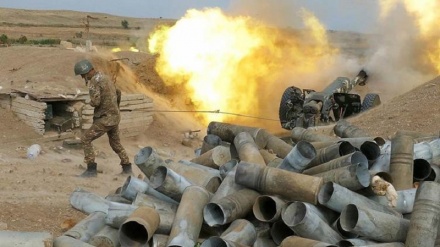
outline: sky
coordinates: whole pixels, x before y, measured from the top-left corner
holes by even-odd
[[[215,7],[221,8],[225,13],[238,14],[246,14],[269,22],[276,25],[288,27],[296,27],[291,23],[295,23],[297,17],[294,13],[299,11],[303,7],[315,14],[321,22],[325,25],[327,29],[349,31],[368,32],[373,29],[378,16],[377,0],[0,0],[0,7],[11,8],[49,10],[69,10],[105,13],[122,16],[130,17],[153,18],[164,18],[179,19],[185,14],[187,10],[192,8],[199,9]]]

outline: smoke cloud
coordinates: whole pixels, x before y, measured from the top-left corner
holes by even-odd
[[[419,39],[421,30],[417,23],[417,17],[408,12],[408,4],[405,5],[404,1],[395,1],[383,6],[379,5],[379,1],[335,1],[320,4],[315,1],[290,1],[286,0],[264,1],[241,0],[231,2],[231,13],[238,15],[248,15],[264,21],[269,24],[283,28],[302,28],[300,13],[301,8],[313,7],[313,11],[309,9],[327,27],[329,42],[341,49],[339,53],[334,55],[334,63],[321,66],[320,70],[308,75],[294,75],[287,73],[282,80],[297,84],[302,84],[306,81],[317,82],[323,87],[332,82],[337,76],[345,76],[351,78],[363,67],[370,76],[366,88],[356,89],[358,93],[363,94],[372,92],[381,94],[382,100],[386,101],[411,89],[433,78],[438,74],[423,52],[427,46],[426,41]],[[330,30],[333,26],[343,30],[356,30],[357,32],[338,31]],[[381,16],[386,6],[386,14]],[[426,11],[436,11],[434,8]]]

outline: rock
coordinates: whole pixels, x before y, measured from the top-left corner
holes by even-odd
[[[64,148],[77,149],[82,149],[82,144],[80,139],[75,139],[71,138],[73,139],[67,139],[63,141],[63,146]]]
[[[61,47],[65,49],[73,49],[73,44],[71,42],[65,41],[61,41],[60,44]]]

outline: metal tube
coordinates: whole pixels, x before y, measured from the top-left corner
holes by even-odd
[[[260,237],[256,239],[256,240],[252,246],[253,247],[277,247],[277,245],[272,239],[266,238],[262,238]]]
[[[250,134],[246,132],[240,132],[242,133],[238,133],[234,139],[234,144],[238,153],[240,161],[244,161],[260,165],[265,168],[266,164],[264,160],[259,151],[259,149],[254,140]]]
[[[219,136],[222,140],[230,143],[234,143],[234,139],[238,133],[243,132],[247,132],[251,134],[254,138],[261,129],[253,127],[237,125],[226,123],[211,121],[213,122],[210,122],[207,129],[207,133],[209,134],[213,134]]]
[[[396,190],[402,190],[409,189],[413,187],[413,163],[414,145],[414,141],[411,136],[401,135],[396,135],[391,141],[390,171],[390,173],[393,179],[393,184]]]
[[[320,241],[328,243],[334,244],[341,240],[342,240],[341,236],[326,223],[322,218],[315,214],[313,209],[308,204],[300,202],[293,202],[283,211],[282,215],[282,219],[286,225],[290,227],[296,234],[302,237]]]
[[[247,132],[254,138],[255,142],[260,149],[270,149],[280,157],[283,158],[287,155],[292,148],[292,146],[288,144],[279,138],[269,133],[264,129],[245,126],[235,125],[225,123],[217,122],[211,122],[208,126],[207,134],[215,134],[219,136],[223,140],[230,143],[233,143],[235,138],[238,133],[243,132]]]
[[[228,240],[235,242],[239,244],[251,246],[255,241],[257,237],[257,233],[255,228],[253,224],[247,220],[243,219],[238,219],[233,221],[227,229],[222,233],[220,237],[223,239]]]
[[[403,190],[397,191],[398,196],[397,199],[396,207],[394,209],[399,212],[403,214],[407,214],[412,212],[415,200],[415,196],[416,192],[417,189],[413,188],[414,189]],[[385,196],[380,196],[374,195],[376,196],[369,196],[368,198],[381,204],[386,206],[390,203],[389,202]]]
[[[186,160],[179,160],[177,163],[173,162],[168,162],[166,166],[185,176],[188,176],[190,180],[192,179],[189,175],[193,173],[195,172],[196,173],[200,171],[205,172],[210,174],[210,176],[213,176],[221,178],[220,173],[220,172],[217,168],[213,168],[205,166]]]
[[[336,123],[333,130],[336,135],[342,138],[348,138],[365,137],[369,137],[370,135],[368,132],[352,124],[344,119],[342,119],[337,122]]]
[[[340,157],[343,156],[347,155],[356,151],[356,150],[350,143],[345,141],[341,141],[341,142],[334,143],[326,147],[322,148],[316,150],[316,157],[309,163],[308,168],[310,168],[327,162]]]
[[[371,177],[370,173],[368,169],[368,164],[364,163],[360,163],[342,167],[321,173],[315,174],[313,175],[317,177],[323,177],[324,183],[329,181],[334,182],[350,190],[355,191],[365,188],[369,186],[371,181]]]
[[[184,177],[190,182],[195,185],[203,187],[209,191],[209,192],[214,193],[218,188],[221,182],[221,178],[219,170],[204,166],[189,161],[181,160],[177,163],[171,162],[167,164],[167,167],[171,169]]]
[[[168,235],[158,234],[154,234],[151,240],[151,247],[166,247],[167,245],[168,240],[169,236]]]
[[[287,200],[308,202],[317,205],[317,195],[322,184],[323,179],[302,174],[295,173],[275,168],[269,167],[262,168],[258,165],[244,162],[240,162],[237,166],[237,170],[235,176],[236,183],[249,187],[266,194],[273,194],[278,195]]]
[[[106,196],[105,199],[106,200],[113,202],[123,203],[127,204],[131,204],[133,202],[125,198],[120,194],[110,194]]]
[[[437,237],[435,243],[435,247],[440,247],[440,223],[439,221],[438,230]]]
[[[258,219],[251,217],[249,217],[249,219],[253,225],[254,225],[257,232],[257,238],[270,238],[270,232],[271,224],[266,222],[259,221]]]
[[[431,172],[429,176],[424,180],[426,181],[432,181],[440,183],[440,167],[434,164],[431,164]]]
[[[308,129],[305,129],[301,127],[294,127],[291,132],[291,137],[294,142],[298,142],[302,140],[310,142],[333,142],[338,140],[338,138],[322,134],[319,134],[312,131]]]
[[[373,240],[384,242],[401,242],[405,241],[409,227],[409,220],[363,207],[352,204],[350,204],[345,207],[341,213],[340,220],[341,225],[344,230],[355,233]]]
[[[321,188],[319,192],[318,199],[320,204],[325,206],[337,212],[342,212],[345,207],[349,204],[353,204],[367,207],[377,211],[392,215],[399,217],[403,217],[400,213],[389,207],[378,203],[363,196],[337,184],[332,182],[326,182]]]
[[[146,176],[149,179],[156,167],[165,165],[165,163],[163,159],[159,156],[153,148],[148,146],[141,149],[137,153],[134,158],[134,162],[139,168]]]
[[[437,138],[437,139],[430,141],[429,144],[431,148],[432,155],[432,159],[433,161],[438,162],[438,159],[440,159],[440,138]]]
[[[47,232],[27,232],[5,231],[0,231],[0,246],[5,247],[28,247],[26,246],[33,247],[51,247],[54,240],[51,234]]]
[[[431,149],[431,145],[427,142],[421,142],[414,144],[414,154],[413,159],[424,159],[430,161],[432,160],[433,156],[433,152]]]
[[[220,137],[216,135],[211,134],[207,134],[203,139],[203,143],[201,149],[201,154],[202,154],[216,147],[217,146],[221,145],[222,141]]]
[[[119,230],[110,226],[106,225],[95,235],[93,236],[89,242],[90,244],[94,246],[113,247],[119,247],[120,245],[118,231]]]
[[[233,221],[227,229],[222,233],[220,237],[211,237],[206,240],[202,243],[201,247],[222,246],[229,246],[228,244],[233,244],[230,246],[237,246],[236,244],[240,244],[238,246],[252,246],[255,241],[256,241],[257,235],[255,227],[248,221],[244,219],[238,219]]]
[[[349,232],[344,230],[341,225],[340,223],[340,219],[338,216],[338,218],[331,226],[337,233],[345,239],[350,238],[356,238],[360,236],[358,234]]]
[[[431,173],[431,166],[429,162],[427,160],[423,159],[415,159],[413,162],[413,181],[422,181],[429,177],[429,176]]]
[[[286,156],[283,161],[278,168],[281,169],[301,173],[316,156],[316,151],[314,147],[309,142],[305,141],[299,141]]]
[[[102,212],[97,211],[89,215],[66,232],[63,235],[71,237],[80,240],[84,242],[88,242],[91,238],[93,236],[101,230],[105,225],[105,220],[106,214]]]
[[[177,204],[179,203],[176,201],[154,189],[149,183],[150,181],[148,180],[144,181],[137,178],[133,176],[128,176],[121,189],[121,195],[125,198],[129,200],[133,201],[138,193],[143,193],[151,195],[157,198],[170,203]]]
[[[370,171],[375,172],[385,172],[389,173],[390,171],[390,161],[391,155],[388,151],[388,153],[382,153],[374,162],[371,166],[370,169]]]
[[[256,199],[259,195],[259,193],[253,190],[249,189],[243,189],[220,199],[215,202],[211,202],[206,205],[203,210],[203,216],[206,224],[211,227],[215,226],[224,225],[242,217],[246,216],[252,209],[252,207]]]
[[[101,197],[97,195],[87,191],[80,188],[76,188],[72,193],[69,199],[71,205],[76,209],[86,214],[90,214],[94,212],[100,212],[107,213],[107,212],[109,205],[109,201],[108,201]]]
[[[219,168],[219,172],[222,179],[224,179],[229,171],[232,171],[238,163],[238,160],[234,159],[233,159],[220,166]]]
[[[398,242],[390,242],[390,243],[374,244],[370,245],[366,245],[358,246],[359,247],[402,247],[406,246],[402,243]]]
[[[176,204],[170,203],[162,200],[150,195],[138,193],[135,199],[132,204],[134,206],[147,206],[153,208],[155,208],[160,213],[168,213],[175,214],[177,210],[178,205]]]
[[[282,199],[277,196],[263,195],[259,196],[258,196],[254,204],[252,209],[254,214],[257,219],[263,222],[274,222],[278,220],[279,220],[282,211],[287,205],[287,203]]]
[[[192,185],[192,183],[182,176],[171,169],[165,166],[158,166],[154,171],[150,179],[152,187],[158,191],[164,194],[177,201],[180,201],[184,191],[186,188]]]
[[[133,206],[147,206],[155,209],[159,213],[160,221],[158,228],[156,233],[169,234],[174,220],[175,215],[177,211],[177,205],[165,202],[152,196],[140,193],[138,193],[136,198],[133,202]]]
[[[182,199],[177,210],[176,214],[168,241],[167,245],[168,247],[175,246],[187,247],[187,246],[191,247],[195,245],[198,239],[202,226],[203,220],[203,216],[202,214],[204,206],[209,202],[210,196],[209,192],[205,189],[201,187],[197,186],[190,186],[185,189],[183,194]]]
[[[296,236],[290,236],[292,237],[287,237],[287,238],[283,240],[279,247],[290,247],[294,246],[309,247],[337,247],[337,245],[334,245],[318,241],[300,237]]]
[[[328,147],[335,144],[339,142],[341,140],[335,140],[333,141],[324,141],[322,142],[318,141],[310,142],[315,148],[317,150]]]
[[[326,224],[330,225],[334,222],[339,218],[339,213],[336,212],[326,207],[325,207],[318,205],[313,205],[309,203],[305,203],[307,206],[307,210],[308,210],[322,219]],[[300,202],[298,203],[302,203],[304,202]]]
[[[133,201],[138,193],[145,193],[151,185],[145,181],[144,181],[133,176],[128,176],[125,181],[122,187],[120,192],[122,196],[128,200]]]
[[[285,224],[283,220],[280,220],[273,223],[270,230],[270,235],[273,241],[278,245],[286,238],[295,234],[293,230]]]
[[[368,161],[364,154],[358,151],[351,153],[341,157],[334,159],[330,161],[314,167],[307,169],[303,171],[303,174],[312,175],[328,171],[342,167],[351,165],[356,164],[366,164],[368,167]]]
[[[158,212],[154,209],[146,206],[142,206],[135,209],[132,213],[124,222],[120,227],[119,232],[119,239],[122,246],[132,246],[147,247],[149,246],[148,242],[158,228],[160,219]]]
[[[106,224],[115,228],[119,228],[121,224],[122,224],[137,207],[137,206],[132,205],[128,204],[114,203],[110,203],[109,207],[108,212],[105,218],[105,222]]]
[[[65,236],[60,236],[56,238],[55,238],[53,243],[53,247],[93,247],[93,245],[91,245],[82,241],[71,237]],[[44,244],[42,247],[46,247]],[[34,246],[33,244],[32,246]]]
[[[266,131],[266,130],[262,129],[255,138],[257,145],[260,143],[264,143],[264,146],[263,144],[259,145],[262,149],[266,149],[271,150],[281,158],[284,158],[289,153],[292,148],[292,145],[287,143],[283,140],[282,139],[271,134]]]
[[[237,183],[236,183],[235,179],[237,166],[235,166],[231,171],[227,173],[226,177],[225,177],[217,190],[211,198],[211,202],[215,202],[222,198],[235,192],[245,188],[244,186]]]
[[[351,238],[353,239],[348,239],[342,240],[336,244],[340,247],[344,247],[361,246],[365,246],[377,244],[378,242],[365,239],[357,238]]]
[[[237,243],[233,241],[222,239],[221,237],[215,236],[213,236],[209,238],[202,243],[201,247],[246,247],[248,246],[244,245]]]
[[[272,167],[279,167],[283,161],[283,159],[279,158],[276,154],[272,153],[267,150],[263,149],[260,149],[260,153],[262,156],[267,166]]]
[[[416,193],[416,197],[414,207],[411,218],[408,234],[405,242],[405,246],[410,247],[430,247],[435,245],[440,219],[440,184],[435,182],[422,182],[419,187]]]
[[[364,154],[367,159],[370,166],[379,158],[380,154],[380,148],[377,143],[370,141],[365,141],[360,147],[360,151]]]
[[[204,153],[197,157],[190,160],[191,162],[216,169],[230,160],[231,160],[231,155],[230,148],[223,146],[217,146],[212,149]]]
[[[353,145],[354,147],[359,148],[360,148],[362,144],[368,141],[368,142],[372,142],[376,143],[379,147],[382,147],[387,142],[383,137],[379,136],[375,137],[366,137],[348,138],[342,138],[338,141],[346,141]]]

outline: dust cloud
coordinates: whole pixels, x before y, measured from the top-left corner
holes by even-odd
[[[370,48],[367,54],[366,65],[366,69],[371,72],[370,87],[379,92],[382,92],[389,97],[394,97],[408,91],[417,86],[433,78],[438,75],[433,64],[429,62],[427,57],[423,50],[427,48],[427,41],[420,38],[420,28],[417,24],[417,18],[411,15],[404,5],[397,3],[381,19],[374,34],[370,40]]]
[[[426,22],[421,26],[422,13],[435,11],[436,8],[415,11],[413,0],[398,1],[387,0],[387,5],[378,3],[378,7],[372,16],[380,16],[379,20],[367,20],[375,23],[369,33],[359,33],[327,30],[318,17],[293,1],[282,0],[276,1],[252,1],[231,1],[231,9],[226,16],[213,9],[190,10],[186,16],[158,34],[156,29],[150,27],[138,31],[136,35],[140,37],[153,37],[157,34],[156,42],[158,57],[156,68],[158,74],[165,82],[175,82],[182,90],[180,101],[187,101],[187,97],[191,99],[195,110],[218,110],[237,114],[223,115],[219,120],[219,115],[205,114],[200,121],[205,124],[211,121],[226,121],[242,124],[263,127],[278,125],[278,108],[282,93],[288,86],[296,86],[305,89],[321,90],[339,76],[353,78],[361,69],[365,69],[369,75],[368,85],[355,93],[363,94],[371,92],[380,94],[383,103],[437,76],[439,72],[438,53],[438,35],[433,34],[434,29],[426,29]],[[150,39],[142,38],[137,44],[142,52],[152,44]],[[218,24],[208,25],[215,20]],[[143,90],[136,86],[133,90]],[[427,47],[433,51],[426,52]],[[237,40],[232,37],[243,37]],[[208,38],[209,42],[202,40]],[[176,63],[179,67],[175,70]]]
[[[363,33],[360,39],[345,39],[343,35],[356,35],[352,33],[335,33],[337,37],[333,40],[341,46],[359,50],[359,56],[355,56],[345,53],[344,49],[334,55],[332,64],[325,64],[325,66],[317,66],[321,69],[307,75],[294,75],[286,74],[283,79],[297,86],[302,84],[306,81],[319,82],[323,86],[329,84],[338,76],[345,76],[351,78],[362,68],[366,70],[369,75],[369,84],[366,91],[383,94],[382,99],[386,101],[396,96],[406,92],[437,76],[439,64],[435,59],[439,56],[439,48],[435,46],[440,40],[435,28],[430,28],[439,20],[438,3],[433,0],[424,1],[410,0],[399,1],[389,0],[377,2],[377,8],[368,8],[367,10],[378,12],[369,15],[380,19],[363,19],[372,23],[366,26],[372,26],[372,30],[358,30],[361,32],[365,31],[369,33]],[[282,28],[287,27],[300,27],[300,19],[298,15],[300,8],[299,1],[249,1],[234,1],[231,5],[233,14],[246,14],[263,20],[270,25],[276,25]],[[357,4],[360,9],[365,8],[364,3],[352,1],[351,5]],[[342,11],[351,11],[348,5]],[[345,22],[359,22],[353,19]],[[427,53],[424,49],[430,49],[433,51]],[[366,45],[359,45],[363,40]],[[321,8],[326,6],[316,6]]]

